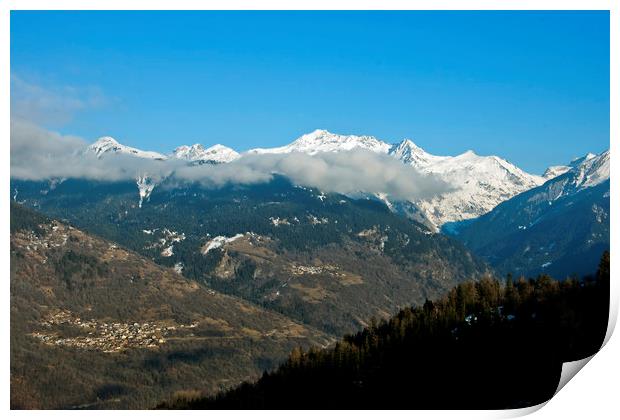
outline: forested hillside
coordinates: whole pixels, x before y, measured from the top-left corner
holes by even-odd
[[[175,394],[201,391],[216,392],[252,378],[258,378],[263,370],[276,367],[295,346],[328,345],[333,339],[322,332],[238,298],[221,294],[122,247],[36,213],[19,205],[11,204],[11,273],[10,282],[11,340],[10,344],[11,384],[11,407],[15,409],[118,408],[148,408]]]
[[[139,208],[136,186],[132,183],[109,183],[70,179],[56,184],[12,181],[15,199],[52,217],[70,221],[75,226],[120,244],[164,266],[174,268],[184,276],[221,292],[238,296],[329,333],[339,335],[354,332],[365,326],[371,317],[386,317],[400,308],[441,296],[457,283],[478,278],[489,269],[456,240],[429,231],[426,227],[391,212],[384,203],[366,199],[355,199],[339,194],[324,194],[320,190],[292,185],[285,177],[275,177],[272,182],[248,186],[232,185],[210,189],[198,184],[178,185],[174,183],[158,185]]]
[[[527,276],[545,273],[561,279],[570,276],[591,274],[602,252],[610,247],[610,188],[609,169],[610,155],[608,151],[598,155],[589,155],[572,163],[565,173],[549,180],[545,184],[522,193],[500,204],[488,213],[474,220],[451,226],[452,233],[475,253],[486,260],[501,273],[523,274]]]
[[[557,387],[563,362],[581,359],[591,355],[601,347],[607,326],[609,303],[609,252],[602,257],[596,276],[559,282],[545,275],[529,280],[522,278],[515,281],[509,276],[503,285],[496,280],[485,278],[479,282],[459,284],[443,298],[433,302],[427,301],[422,307],[404,309],[390,319],[375,323],[357,334],[347,336],[330,349],[294,350],[286,363],[273,372],[266,372],[258,382],[246,384],[216,397],[197,399],[180,399],[162,404],[160,408],[264,408],[433,409],[495,409],[525,407],[540,403],[552,397]]]

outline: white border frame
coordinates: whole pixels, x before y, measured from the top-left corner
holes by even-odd
[[[10,309],[9,280],[9,223],[9,211],[10,147],[10,10],[251,10],[332,10],[353,9],[378,10],[610,10],[610,146],[615,157],[620,117],[618,98],[620,68],[618,64],[619,43],[620,9],[618,2],[612,0],[568,1],[546,0],[413,0],[409,1],[397,0],[372,1],[368,0],[334,0],[294,1],[272,0],[254,1],[246,0],[210,1],[188,0],[157,0],[128,2],[121,0],[57,0],[53,2],[42,0],[0,0],[0,55],[2,62],[0,69],[0,117],[2,133],[3,180],[0,189],[3,204],[1,208],[5,222],[0,225],[4,240],[0,254],[3,262],[5,291],[2,295],[3,312],[0,323],[5,345],[0,348],[2,355],[2,407],[8,411],[10,403],[9,322]],[[591,415],[594,419],[614,418],[620,413],[616,390],[619,383],[620,365],[616,357],[620,352],[620,343],[617,338],[610,339],[617,318],[620,287],[616,267],[612,262],[612,303],[606,345],[579,374],[546,404],[526,409],[494,411],[452,411],[326,412],[322,411],[202,412],[175,412],[173,416],[202,418],[209,416],[228,419],[250,416],[274,420],[295,418],[300,420],[353,415],[365,419],[373,419],[378,415],[389,415],[391,420],[409,419],[413,417],[432,418],[469,418],[474,419],[515,417],[535,412],[535,418],[581,419]],[[620,202],[617,184],[611,181],[611,248],[615,249],[619,239],[616,219]],[[57,411],[10,411],[11,416],[22,418],[43,415],[51,417],[82,418],[84,413]],[[169,416],[171,412],[135,411],[115,411],[114,415],[123,418],[151,418]],[[87,413],[94,418],[107,418],[112,413],[105,411]],[[611,172],[615,173],[616,160],[612,158]]]

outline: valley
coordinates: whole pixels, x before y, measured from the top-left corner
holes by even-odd
[[[85,8],[16,7],[17,1],[5,2],[6,75],[8,191],[8,289],[9,409],[19,410],[91,410],[111,410],[113,416],[159,416],[151,410],[208,409],[207,417],[229,416],[219,410],[498,410],[542,407],[581,364],[603,347],[610,316],[610,262],[612,206],[610,88],[616,87],[610,51],[611,7],[529,10],[442,9],[447,6],[357,11],[359,4],[331,5],[325,10],[300,10],[298,6],[261,11],[261,4],[193,9],[184,2],[116,6],[94,0]],[[583,409],[594,396],[598,411],[607,413],[594,382],[569,403]],[[273,411],[251,412],[241,416],[273,417]],[[320,418],[343,415],[321,411]],[[564,372],[563,363],[580,361]]]
[[[398,200],[378,191],[343,194],[296,183],[283,174],[274,173],[263,183],[212,185],[176,178],[174,170],[165,176],[142,173],[130,180],[99,180],[72,178],[33,180],[11,179],[11,372],[13,408],[145,408],[166,401],[177,401],[221,393],[277,367],[293,349],[330,349],[337,338],[364,330],[408,307],[420,308],[466,283],[492,281],[507,274],[535,276],[544,271],[559,277],[591,275],[596,260],[609,245],[609,153],[589,155],[566,166],[549,168],[544,177],[530,175],[496,156],[482,157],[470,152],[454,157],[432,156],[408,140],[393,146],[369,136],[338,136],[318,129],[283,148],[253,150],[241,155],[225,147],[181,146],[171,156],[127,147],[105,137],[84,151],[85,159],[93,154],[101,165],[114,165],[116,158],[139,162],[138,167],[185,168],[203,167],[215,172],[250,155],[345,153],[360,148],[391,156],[425,174],[437,177],[452,189],[428,200]],[[468,325],[479,318],[466,316]]]
[[[181,277],[171,269],[164,268],[122,247],[32,212],[14,204],[11,209],[11,403],[14,408],[68,408],[85,404],[98,408],[145,408],[174,393],[210,389],[214,392],[259,374],[278,363],[296,346],[327,346],[333,341],[330,335],[243,300],[216,292],[194,281]]]
[[[38,193],[42,185],[13,183],[21,192],[25,204],[127,247],[161,265],[177,269],[186,277],[200,282],[207,287],[243,298],[333,334],[351,333],[364,326],[370,318],[384,316],[407,304],[422,304],[426,298],[439,296],[455,284],[492,271],[455,240],[429,231],[425,227],[393,213],[380,202],[366,199],[355,200],[339,194],[322,194],[315,189],[297,187],[284,178],[277,178],[271,183],[249,187],[237,186],[212,190],[196,185],[183,188],[169,188],[164,185],[154,191],[142,208],[137,206],[130,185],[67,180],[45,194]]]

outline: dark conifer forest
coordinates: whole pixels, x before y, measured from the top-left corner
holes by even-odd
[[[264,373],[257,383],[247,383],[214,397],[175,400],[162,403],[159,408],[218,409],[494,409],[527,407],[551,399],[557,387],[563,363],[588,357],[600,349],[606,332],[609,309],[609,252],[602,256],[596,275],[579,279],[554,280],[545,274],[533,279],[507,277],[503,284],[491,277],[458,285],[443,298],[416,308],[405,308],[390,319],[372,322],[369,327],[354,335],[349,335],[327,349],[293,350],[287,361],[274,371]]]

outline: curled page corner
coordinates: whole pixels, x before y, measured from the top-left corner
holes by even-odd
[[[580,360],[568,362],[563,363],[560,380],[559,381],[558,386],[554,394],[554,397],[582,368],[595,356],[596,352],[595,354]]]
[[[561,374],[556,390],[553,396],[548,400],[536,405],[515,409],[504,410],[502,414],[497,418],[514,418],[526,416],[535,412],[543,408],[556,395],[599,351],[590,356],[576,361],[567,362],[563,363]]]
[[[618,312],[618,294],[611,294],[610,301],[610,306],[607,330],[606,334],[600,349],[590,356],[576,361],[567,362],[563,363],[560,380],[556,389],[554,396],[587,364],[608,342],[615,329]]]
[[[498,411],[493,411],[493,415],[497,418],[507,419],[523,417],[531,414],[543,408],[549,401],[549,399],[539,404],[527,407],[520,408],[514,409],[510,409]]]
[[[610,302],[608,323],[606,335],[603,342],[601,348],[605,346],[611,337],[615,329],[616,324],[618,316],[618,308],[620,304],[620,295],[616,291],[616,285],[610,285]]]

